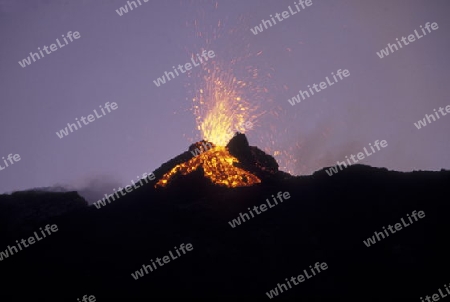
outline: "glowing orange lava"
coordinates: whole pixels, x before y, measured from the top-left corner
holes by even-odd
[[[203,167],[205,177],[209,178],[213,183],[230,187],[249,186],[261,182],[259,178],[252,174],[244,170],[234,166],[233,164],[239,162],[238,159],[232,156],[225,147],[217,146],[195,157],[184,163],[175,166],[171,171],[167,173],[160,179],[156,185],[157,186],[165,187],[173,176],[179,173],[182,175],[186,175],[196,170],[201,166]]]
[[[197,69],[188,72],[190,94],[195,95],[192,108],[196,121],[197,129],[200,134],[200,139],[213,143],[215,147],[196,156],[187,161],[176,166],[164,175],[155,186],[165,187],[175,175],[186,175],[202,166],[205,174],[213,183],[230,187],[249,186],[262,181],[256,176],[234,165],[239,162],[237,158],[231,155],[225,147],[236,132],[245,133],[249,130],[243,126],[247,121],[257,126],[256,120],[268,112],[260,111],[261,103],[267,106],[274,100],[267,95],[272,86],[271,75],[266,69],[260,70],[261,63],[254,65],[253,60],[263,54],[261,50],[253,56],[251,49],[251,44],[247,39],[248,35],[239,35],[242,31],[235,27],[225,26],[231,22],[227,19],[223,20],[218,20],[217,24],[208,23],[204,18],[209,12],[211,8],[218,9],[218,2],[206,2],[200,6],[192,1],[190,5],[198,8],[198,19],[186,22],[186,26],[193,28],[200,44],[195,48],[195,52],[202,52],[202,48],[216,50],[217,56],[212,60],[207,62]],[[220,51],[216,47],[223,38],[231,39],[227,46],[227,51]],[[238,24],[246,25],[245,15],[239,17]],[[227,59],[227,53],[241,54]],[[263,147],[267,142],[267,138],[259,140]],[[272,133],[277,133],[276,129],[271,129]],[[190,142],[199,141],[198,137]]]
[[[239,81],[229,72],[225,72],[223,68],[219,68],[217,64],[210,64],[213,66],[205,70],[205,75],[202,81],[203,85],[198,91],[198,96],[193,99],[194,103],[193,109],[197,124],[197,128],[205,140],[211,142],[215,145],[213,148],[198,155],[186,162],[176,166],[159,180],[156,186],[165,187],[173,177],[177,174],[185,175],[196,170],[202,165],[205,177],[209,178],[215,184],[231,187],[249,186],[261,182],[258,177],[244,170],[234,166],[235,163],[240,163],[238,159],[230,154],[225,146],[234,135],[234,128],[243,133],[248,129],[242,127],[243,123],[250,121],[257,117],[250,114],[254,110],[243,97],[240,92],[246,87],[246,83]],[[195,144],[200,148],[200,143]]]
[[[245,133],[246,129],[242,126],[243,123],[254,120],[256,116],[250,114],[255,110],[245,98],[243,92],[247,85],[245,82],[237,80],[230,72],[225,72],[226,69],[215,64],[211,69],[207,69],[203,81],[206,84],[200,89],[197,97],[193,99],[194,103],[194,115],[196,116],[197,128],[200,132],[205,140],[213,143],[218,146],[225,146],[234,135],[234,129],[238,128],[238,132]]]

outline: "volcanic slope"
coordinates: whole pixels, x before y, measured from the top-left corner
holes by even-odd
[[[0,252],[17,240],[31,236],[32,228],[19,226],[41,226],[45,223],[57,223],[59,232],[0,262],[3,287],[0,296],[6,301],[26,299],[30,301],[73,301],[86,294],[95,296],[98,301],[125,301],[164,300],[191,301],[268,300],[266,293],[293,276],[297,276],[317,262],[327,262],[328,269],[280,294],[275,299],[282,301],[417,301],[419,297],[431,294],[448,281],[450,245],[446,241],[446,232],[450,230],[449,207],[447,194],[450,177],[450,171],[403,173],[354,164],[330,178],[322,169],[310,176],[293,177],[279,171],[274,159],[248,144],[241,135],[229,143],[230,152],[240,160],[240,167],[260,178],[261,182],[251,186],[230,188],[213,184],[203,173],[202,167],[186,175],[180,175],[170,180],[168,186],[155,188],[156,182],[176,165],[189,160],[190,151],[155,170],[156,180],[99,209],[81,202],[71,211],[54,211],[57,215],[47,216],[36,225],[29,216],[1,221],[2,226],[10,232],[0,238]],[[368,248],[363,242],[386,226],[394,224],[414,210],[426,212],[424,218]],[[281,191],[290,193],[291,198],[233,229],[228,222]],[[161,258],[182,244],[192,243],[193,250],[136,280],[130,275],[157,258]],[[22,195],[0,196],[0,208],[4,209]],[[75,196],[58,194],[62,208],[67,205],[64,200]]]

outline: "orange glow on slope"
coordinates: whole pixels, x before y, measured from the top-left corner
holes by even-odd
[[[248,186],[262,181],[258,177],[233,165],[239,162],[237,158],[231,155],[225,147],[236,132],[245,133],[249,130],[243,125],[248,122],[257,125],[256,120],[266,112],[257,112],[260,103],[267,103],[268,81],[261,81],[261,72],[258,68],[248,65],[247,59],[255,57],[249,52],[250,44],[245,42],[245,38],[239,37],[236,43],[228,43],[229,52],[243,54],[239,57],[226,60],[226,52],[216,52],[216,57],[203,64],[197,69],[188,72],[190,92],[191,92],[193,104],[192,110],[196,121],[196,127],[200,134],[201,139],[213,143],[215,147],[192,158],[188,161],[177,165],[163,176],[156,185],[165,187],[176,174],[186,175],[202,166],[205,174],[213,183],[230,187]],[[200,6],[193,2],[189,4],[198,7],[198,18],[186,23],[186,26],[194,28],[195,37],[200,38],[201,44],[195,51],[199,53],[204,50],[216,49],[213,42],[224,36],[228,38],[235,36],[239,31],[235,28],[228,29],[225,25],[228,21],[224,20],[212,25],[204,22],[204,17],[212,4],[216,10],[219,2],[211,3],[205,1],[205,5]],[[246,23],[242,15],[239,22]],[[261,51],[254,56],[262,55]],[[195,143],[199,149],[200,143]],[[189,56],[194,52],[188,51]]]
[[[186,175],[196,170],[201,166],[203,167],[205,177],[209,178],[213,183],[230,187],[249,186],[261,182],[259,178],[252,174],[244,170],[234,166],[233,164],[239,162],[238,159],[232,156],[225,147],[217,146],[195,157],[184,163],[175,166],[171,171],[167,173],[160,179],[156,185],[157,186],[165,187],[173,176],[177,174]]]
[[[230,154],[225,146],[233,136],[236,129],[243,134],[246,130],[243,123],[256,119],[256,115],[250,115],[255,109],[246,101],[241,92],[247,85],[242,81],[237,80],[230,72],[225,72],[223,68],[219,68],[215,61],[204,65],[205,76],[203,77],[202,86],[194,100],[193,112],[196,117],[197,128],[205,141],[211,142],[216,146],[209,150],[198,155],[186,162],[176,166],[159,180],[156,186],[166,186],[172,177],[177,174],[185,175],[202,166],[206,177],[216,184],[231,187],[249,186],[261,182],[258,177],[233,165],[240,161]],[[197,148],[201,148],[201,143],[196,143]]]

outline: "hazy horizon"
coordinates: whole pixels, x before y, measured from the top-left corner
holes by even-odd
[[[192,142],[201,140],[191,108],[196,91],[202,85],[200,68],[193,67],[190,76],[182,74],[158,87],[152,82],[175,66],[189,62],[193,54],[210,49],[215,52],[214,62],[229,67],[236,79],[250,82],[249,70],[258,75],[248,87],[249,100],[259,107],[254,129],[246,134],[251,144],[273,155],[276,150],[285,154],[275,156],[281,169],[296,175],[308,175],[358,152],[376,140],[386,140],[389,146],[366,158],[361,164],[401,171],[450,169],[450,149],[447,139],[450,117],[442,117],[419,130],[413,125],[436,109],[450,105],[447,80],[450,21],[446,15],[450,4],[444,0],[433,1],[413,0],[362,2],[355,0],[340,0],[329,3],[312,0],[313,5],[255,35],[250,30],[272,15],[288,10],[294,1],[187,1],[147,2],[120,17],[115,11],[128,3],[122,0],[65,2],[20,0],[1,2],[0,7],[1,66],[2,109],[0,113],[0,158],[19,153],[21,160],[0,171],[0,193],[42,187],[62,186],[75,189],[96,190],[103,195],[145,173],[149,173],[187,149]],[[339,69],[349,69],[350,76],[293,106],[287,101],[309,85],[318,84]],[[107,102],[119,104],[117,109],[61,139],[54,134],[83,116],[87,116]],[[439,24],[438,29],[381,59],[375,54],[400,38],[411,34],[429,22]],[[17,63],[44,46],[49,46],[70,31],[78,31],[81,37],[23,68]]]

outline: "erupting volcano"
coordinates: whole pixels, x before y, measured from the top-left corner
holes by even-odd
[[[204,67],[205,74],[202,79],[201,86],[197,91],[197,96],[193,98],[194,102],[193,111],[196,117],[197,127],[205,142],[209,142],[213,147],[195,156],[187,152],[174,159],[176,164],[169,165],[169,169],[164,169],[164,174],[154,187],[165,187],[176,176],[189,174],[201,168],[203,169],[203,175],[213,183],[228,187],[235,187],[250,186],[261,182],[261,178],[267,178],[268,174],[274,174],[278,172],[278,165],[274,158],[255,147],[250,147],[246,137],[243,133],[249,130],[243,126],[246,122],[253,121],[258,117],[256,113],[257,106],[251,105],[245,96],[245,92],[250,89],[247,83],[237,80],[227,68],[221,67],[218,62],[214,62],[213,67]],[[197,142],[190,146],[189,151],[202,147],[202,142]],[[230,129],[236,129],[240,131],[233,137],[234,132]]]
[[[246,122],[255,120],[258,116],[255,112],[258,107],[249,103],[244,96],[244,89],[248,86],[244,81],[239,81],[223,68],[219,68],[217,63],[211,70],[207,70],[202,83],[206,83],[198,91],[198,95],[193,99],[194,103],[193,111],[196,117],[197,127],[204,139],[203,144],[208,141],[213,147],[195,156],[191,152],[186,152],[171,161],[162,167],[164,175],[160,178],[155,187],[165,187],[176,176],[189,174],[201,168],[205,177],[215,184],[230,187],[250,186],[258,183],[279,173],[277,164],[274,158],[255,147],[250,147],[246,136],[240,132],[245,132],[249,130],[243,126]],[[202,147],[202,142],[197,142],[190,146],[189,151]],[[232,129],[240,131],[233,136]]]
[[[248,186],[257,183],[261,182],[258,177],[233,165],[240,162],[236,157],[231,155],[226,147],[218,146],[195,157],[184,163],[177,165],[173,168],[160,179],[156,185],[164,187],[173,176],[178,173],[185,175],[196,170],[201,166],[204,171],[204,175],[210,179],[213,183],[223,185],[230,187]],[[198,143],[193,145],[198,145]]]
[[[226,146],[216,146],[196,156],[192,155],[191,151],[195,148],[201,147],[202,143],[201,141],[190,146],[189,150],[163,165],[159,169],[155,171],[156,175],[164,173],[155,186],[156,187],[165,187],[174,179],[191,173],[199,169],[203,169],[203,176],[215,184],[228,187],[238,187],[249,186],[260,183],[264,180],[268,180],[278,176],[286,176],[288,174],[278,170],[278,165],[273,157],[264,153],[263,151],[253,146],[249,146],[248,141],[245,135],[237,132]]]

